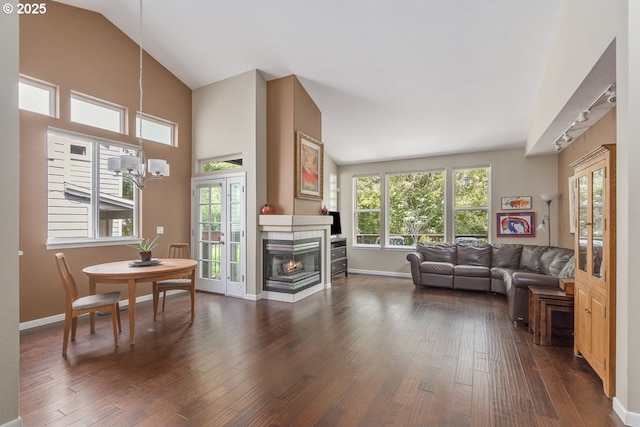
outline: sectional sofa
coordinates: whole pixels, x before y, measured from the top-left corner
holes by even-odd
[[[428,286],[499,293],[507,296],[510,317],[514,322],[528,323],[528,286],[532,284],[554,287],[559,287],[559,278],[573,278],[575,267],[575,258],[573,249],[545,246],[514,244],[475,244],[429,243],[419,242],[415,252],[409,253],[406,257],[410,264],[413,282],[417,287]]]

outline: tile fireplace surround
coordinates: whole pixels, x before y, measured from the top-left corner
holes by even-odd
[[[261,247],[264,248],[265,240],[289,240],[293,241],[316,238],[320,238],[321,242],[321,274],[320,283],[295,293],[288,293],[264,290],[264,279],[263,274],[264,268],[260,269],[261,298],[286,302],[296,302],[308,296],[321,291],[330,287],[330,226],[332,222],[332,216],[312,215],[260,215],[259,222],[261,237]],[[265,262],[264,254],[261,263]]]

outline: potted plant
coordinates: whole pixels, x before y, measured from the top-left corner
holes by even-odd
[[[138,251],[140,255],[141,261],[150,261],[152,256],[152,251],[157,245],[157,241],[160,236],[156,236],[153,240],[141,238],[141,240],[138,244],[134,245],[126,245]]]

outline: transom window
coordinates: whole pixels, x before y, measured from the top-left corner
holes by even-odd
[[[70,98],[70,118],[72,122],[78,123],[98,128],[123,134],[126,132],[126,108],[112,103],[75,92],[72,92]]]
[[[157,142],[168,145],[175,146],[176,124],[169,121],[143,114],[138,112],[136,119],[136,137],[141,137],[146,140]]]
[[[138,214],[137,191],[130,182],[107,170],[107,159],[127,153],[135,149],[123,144],[73,133],[49,129],[47,136],[48,161],[47,178],[47,194],[48,244],[117,239],[136,236],[138,228],[137,223]]]
[[[212,159],[201,162],[201,172],[211,172],[231,170],[242,168],[243,162],[242,157],[233,157],[228,158]]]
[[[45,115],[52,117],[57,117],[57,88],[53,85],[33,79],[25,77],[20,77],[19,82],[19,108],[23,110]]]

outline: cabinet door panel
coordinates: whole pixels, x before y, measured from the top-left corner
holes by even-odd
[[[590,299],[591,299],[589,290],[577,285],[575,291],[576,298],[577,322],[575,326],[577,329],[575,336],[577,343],[576,347],[579,352],[585,356],[588,356],[591,351],[591,318]]]
[[[591,343],[592,365],[595,370],[601,377],[604,371],[604,362],[606,355],[607,346],[606,345],[606,331],[607,325],[605,316],[606,310],[606,306],[604,298],[592,292],[591,297],[591,316],[592,320],[591,333]]]

